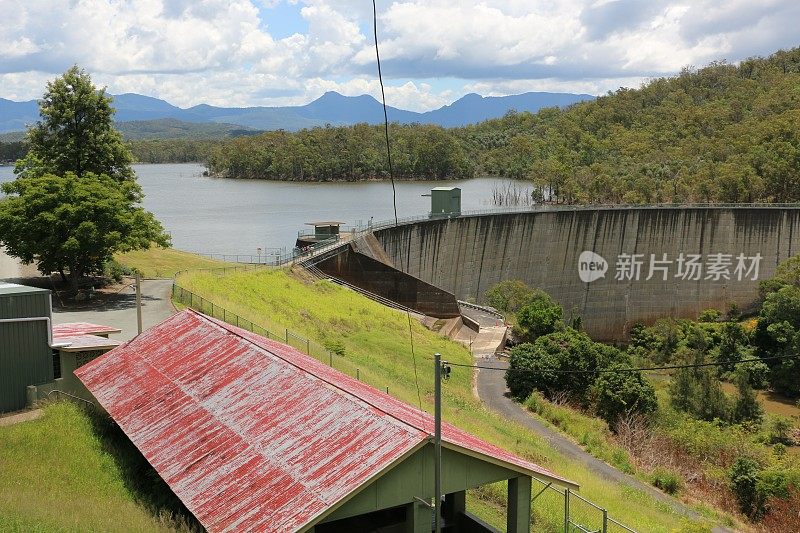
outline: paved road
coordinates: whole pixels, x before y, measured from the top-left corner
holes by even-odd
[[[110,336],[119,340],[129,340],[137,334],[137,323],[134,291],[130,287],[107,300],[101,305],[97,307],[77,310],[65,310],[59,307],[54,296],[53,322],[57,324],[69,322],[88,322],[120,328],[122,333]],[[170,301],[172,279],[143,280],[142,289],[143,328],[145,330],[162,321],[175,312]]]
[[[644,491],[658,500],[667,504],[677,512],[692,519],[701,520],[700,515],[676,499],[592,456],[575,443],[560,433],[551,429],[528,413],[522,406],[508,398],[503,371],[479,370],[477,376],[477,390],[479,398],[490,409],[513,421],[526,427],[542,437],[555,449],[572,460],[583,464],[589,469],[607,480],[632,487]],[[506,361],[491,356],[477,359],[478,364],[499,367],[507,367]],[[721,527],[715,527],[713,533],[733,533],[732,531]]]

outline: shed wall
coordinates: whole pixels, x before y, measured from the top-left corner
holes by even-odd
[[[0,412],[19,410],[26,406],[26,386],[36,385],[53,381],[53,365],[52,352],[48,345],[48,324],[45,320],[18,323],[0,323]],[[19,293],[0,295],[0,318],[51,317],[49,290],[29,293]]]

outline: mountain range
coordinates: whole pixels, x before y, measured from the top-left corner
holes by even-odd
[[[139,132],[135,137],[209,137],[251,133],[255,130],[271,130],[282,129],[291,131],[329,124],[334,126],[361,123],[380,123],[383,119],[383,110],[380,102],[368,95],[350,97],[334,92],[327,92],[319,98],[303,106],[226,108],[202,104],[184,109],[157,98],[131,93],[116,95],[112,104],[116,109],[115,120],[119,123],[139,122],[133,129]],[[511,110],[535,112],[544,107],[566,106],[595,97],[586,94],[531,92],[517,95],[497,97],[486,97],[476,94],[468,94],[449,105],[428,112],[417,112],[391,107],[387,110],[389,120],[404,123],[426,123],[449,127],[462,126],[501,116]],[[0,133],[22,130],[39,119],[38,106],[35,100],[17,102],[0,98]],[[218,124],[222,127],[201,127],[192,125]],[[131,127],[121,127],[124,133]]]

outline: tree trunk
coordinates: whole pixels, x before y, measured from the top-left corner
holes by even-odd
[[[78,284],[80,276],[80,271],[76,264],[70,267],[70,276],[69,276],[71,288],[74,295],[78,295],[79,284]]]

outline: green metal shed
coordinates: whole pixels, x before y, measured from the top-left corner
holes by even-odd
[[[436,187],[431,189],[431,217],[444,216],[456,216],[461,214],[461,189],[457,187]]]
[[[0,281],[0,412],[20,410],[26,407],[26,386],[53,382],[53,359],[50,344],[51,338],[51,294],[50,290],[8,283]]]

